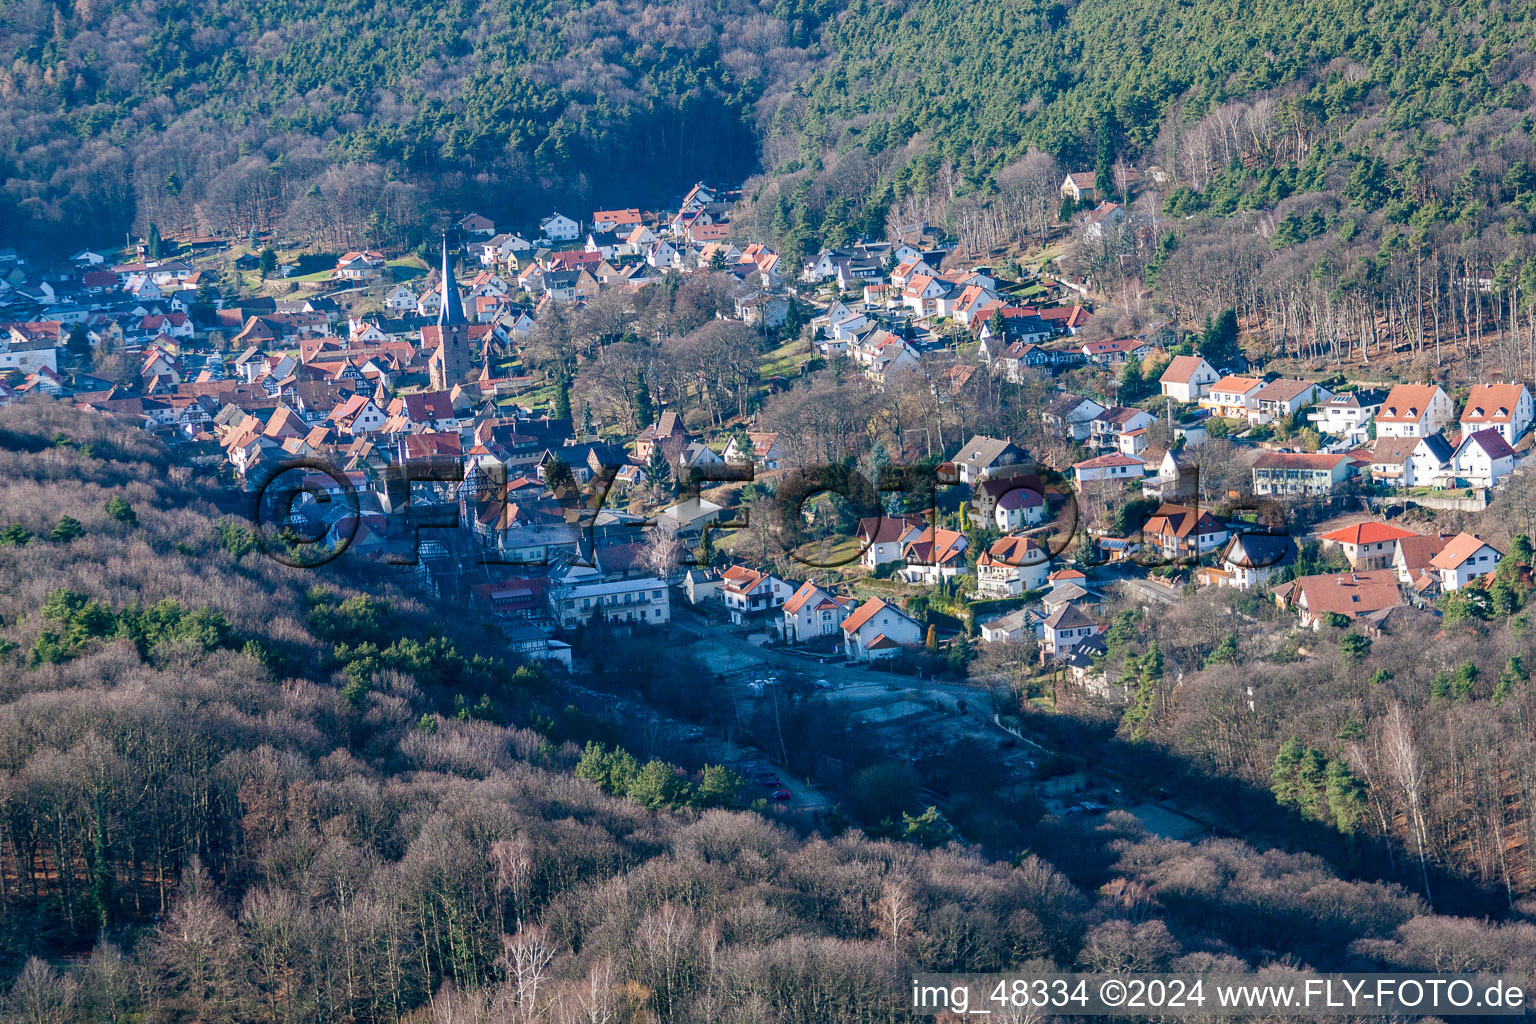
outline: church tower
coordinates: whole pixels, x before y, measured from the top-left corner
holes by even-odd
[[[445,236],[442,249],[441,302],[437,325],[422,328],[423,343],[434,350],[429,363],[431,386],[434,390],[447,390],[464,381],[472,370],[470,352],[469,329],[453,273]]]

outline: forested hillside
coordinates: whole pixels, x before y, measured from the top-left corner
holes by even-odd
[[[0,20],[0,135],[1,223],[55,236],[89,226],[95,235],[158,224],[237,233],[282,227],[289,237],[339,245],[392,241],[431,233],[433,214],[476,206],[493,215],[535,216],[523,203],[648,204],[699,178],[737,182],[756,167],[750,105],[781,77],[799,70],[814,13],[785,4],[772,15],[746,0],[711,6],[610,1],[590,4],[482,2],[385,4],[362,0],[207,4],[19,1]]]
[[[20,0],[0,25],[0,134],[11,142],[0,154],[0,215],[55,239],[83,226],[115,232],[149,223],[238,233],[281,226],[289,237],[339,245],[408,240],[429,230],[433,214],[473,207],[526,219],[551,204],[658,204],[699,177],[732,183],[760,170],[758,226],[801,249],[883,229],[890,213],[961,224],[964,204],[991,202],[998,173],[1033,147],[1074,168],[1161,159],[1178,210],[1268,207],[1292,193],[1336,188],[1357,156],[1424,163],[1471,119],[1528,104],[1530,4],[1460,5],[1401,0],[1364,7],[1327,0],[1288,3],[1256,13],[1240,4],[1137,0],[1013,4],[805,2],[510,4],[481,0],[442,7],[311,0],[298,4],[54,3]],[[1200,121],[1235,100],[1264,107],[1244,125],[1233,109],[1216,125]]]
[[[1152,838],[1120,813],[1088,827],[1061,868],[1026,854],[1014,864],[990,863],[972,849],[797,835],[756,815],[680,798],[669,769],[648,767],[623,799],[587,781],[600,758],[580,752],[580,716],[539,711],[555,695],[542,675],[500,660],[473,623],[445,620],[376,576],[366,598],[340,572],[285,570],[255,551],[242,524],[218,512],[211,492],[135,430],[33,401],[0,411],[0,638],[0,928],[7,1022],[88,1019],[334,1021],[887,1021],[903,1019],[904,978],[913,970],[992,970],[1030,965],[1204,969],[1273,963],[1327,967],[1536,969],[1532,928],[1434,916],[1421,897],[1391,885],[1342,879],[1321,859],[1220,841],[1195,846]]]

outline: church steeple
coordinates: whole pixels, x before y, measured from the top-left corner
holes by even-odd
[[[438,326],[467,323],[452,270],[452,265],[447,248],[446,235],[444,235],[442,247],[441,294],[440,310],[438,320]]]

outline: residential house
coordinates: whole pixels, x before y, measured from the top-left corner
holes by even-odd
[[[607,623],[640,623],[656,625],[671,621],[668,588],[664,580],[654,577],[642,577],[607,581],[599,577],[564,583],[552,587],[549,592],[551,615],[560,628],[568,630],[587,625],[594,617],[600,615]]]
[[[1387,568],[1392,564],[1399,539],[1416,536],[1413,531],[1381,522],[1365,521],[1320,535],[1317,539],[1327,546],[1337,545],[1354,571],[1364,572]]]
[[[1395,573],[1389,569],[1381,568],[1375,570],[1303,576],[1272,589],[1272,593],[1280,607],[1296,610],[1301,628],[1318,629],[1332,615],[1339,615],[1351,621],[1368,614],[1385,610],[1402,603]]]
[[[1306,419],[1320,432],[1345,439],[1348,443],[1359,444],[1369,441],[1369,425],[1385,401],[1387,392],[1381,389],[1362,388],[1357,390],[1331,396],[1309,411]]]
[[[648,461],[656,450],[661,450],[669,461],[675,461],[683,455],[688,443],[682,416],[675,411],[667,410],[662,412],[658,420],[641,430],[635,441],[635,452],[637,460]]]
[[[1007,614],[980,624],[979,629],[983,643],[1006,642],[1022,642],[1026,640],[1034,640],[1038,637],[1039,623],[1038,615],[1026,608],[1021,608]]]
[[[1081,345],[1080,349],[1086,361],[1093,364],[1106,366],[1122,364],[1132,358],[1140,360],[1146,358],[1153,350],[1152,346],[1139,338],[1123,338],[1104,341],[1087,342]]]
[[[1411,467],[1410,478],[1413,486],[1445,487],[1454,485],[1455,473],[1453,462],[1456,450],[1440,432],[1418,437],[1410,459]],[[1475,455],[1469,452],[1469,458],[1475,461]]]
[[[595,211],[592,216],[593,230],[600,232],[612,232],[620,228],[632,228],[638,226],[642,223],[642,215],[638,209],[629,208],[618,210],[603,210]]]
[[[1430,565],[1439,578],[1440,588],[1447,593],[1461,588],[1473,581],[1494,571],[1504,554],[1474,535],[1466,533],[1461,533],[1448,542],[1430,561]]]
[[[386,262],[382,254],[374,251],[350,251],[340,257],[331,275],[333,279],[351,281],[361,281],[376,280],[382,276]]]
[[[1428,577],[1433,579],[1435,586],[1439,585],[1438,571],[1431,565],[1433,558],[1456,536],[1451,534],[1433,534],[1415,535],[1398,539],[1392,563],[1392,567],[1400,584],[1421,590],[1420,581]]]
[[[770,574],[742,566],[732,566],[722,571],[721,595],[733,624],[742,625],[750,618],[781,608],[794,591],[787,583]]]
[[[1472,386],[1460,418],[1461,432],[1463,436],[1485,429],[1496,429],[1509,446],[1513,446],[1530,427],[1536,416],[1536,406],[1528,389],[1522,384],[1495,384],[1479,383]]]
[[[1370,472],[1373,480],[1386,485],[1407,488],[1413,486],[1413,455],[1420,442],[1418,438],[1393,438],[1377,438],[1372,448],[1370,458]]]
[[[1265,452],[1256,459],[1252,467],[1253,493],[1257,495],[1318,496],[1330,494],[1355,474],[1356,464],[1352,456],[1341,454],[1286,452]]]
[[[1090,421],[1089,444],[1100,449],[1114,449],[1134,455],[1145,445],[1145,430],[1157,422],[1157,417],[1144,410],[1128,407],[1115,406],[1103,410]],[[1129,445],[1122,439],[1131,434],[1132,439]]]
[[[580,225],[575,221],[557,212],[541,221],[539,226],[543,237],[552,241],[572,241],[580,237]]]
[[[909,540],[903,550],[902,556],[906,564],[899,574],[909,583],[933,585],[961,574],[966,570],[965,552],[968,542],[964,534],[957,531],[929,527]]]
[[[1229,586],[1245,591],[1254,590],[1266,584],[1271,576],[1294,563],[1297,552],[1296,546],[1291,536],[1260,533],[1248,533],[1233,536],[1221,553],[1218,568],[1220,576],[1212,581],[1219,586]]]
[[[1091,434],[1093,421],[1107,408],[1093,400],[1080,396],[1067,394],[1051,401],[1041,413],[1042,424],[1048,432],[1057,437],[1067,440],[1086,441]]]
[[[1377,437],[1424,437],[1439,431],[1449,424],[1454,413],[1454,408],[1450,399],[1439,385],[1416,385],[1400,384],[1392,388],[1375,417]]]
[[[396,313],[402,313],[407,314],[415,311],[420,300],[419,296],[406,284],[402,283],[397,285],[386,294],[384,302],[385,308]]]
[[[865,602],[842,622],[845,653],[849,660],[866,662],[894,657],[904,649],[917,648],[923,641],[923,630],[920,624],[881,598],[875,597]]]
[[[1247,420],[1258,408],[1258,393],[1265,386],[1259,378],[1228,375],[1211,385],[1206,397],[1199,402],[1201,406],[1210,410],[1213,415],[1226,419]]]
[[[1075,203],[1092,202],[1096,199],[1095,184],[1096,173],[1092,171],[1084,172],[1070,172],[1065,176],[1060,189],[1061,195]]]
[[[973,486],[992,475],[996,475],[1004,467],[1015,467],[1029,462],[1027,455],[1008,438],[996,438],[975,434],[960,450],[951,462],[955,466],[960,483]]]
[[[1208,512],[1191,506],[1163,503],[1143,526],[1141,532],[1146,544],[1156,546],[1165,558],[1172,560],[1196,559],[1216,550],[1228,540],[1229,530]]]
[[[1268,423],[1280,418],[1292,416],[1309,406],[1332,397],[1331,392],[1315,383],[1293,379],[1279,378],[1263,385],[1256,394],[1257,408],[1249,413],[1248,419],[1251,424]]]
[[[1042,625],[1043,635],[1040,641],[1041,659],[1063,659],[1088,638],[1097,635],[1102,631],[1100,625],[1084,613],[1076,604],[1068,603],[1060,606],[1045,619]]]
[[[974,522],[981,523],[991,520],[1000,530],[1007,532],[1038,525],[1044,521],[1047,509],[1047,502],[1043,484],[1036,474],[990,478],[972,488],[971,511]]]
[[[465,235],[489,239],[496,235],[495,225],[493,221],[486,217],[477,213],[471,213],[459,219],[456,223],[457,229]]]
[[[751,464],[759,469],[771,471],[779,469],[782,456],[778,433],[758,432],[747,432],[747,441],[752,451],[747,451],[745,446],[739,444],[739,435],[731,437],[723,454],[725,462],[732,465],[742,465]]]
[[[1140,482],[1146,474],[1146,465],[1143,459],[1137,456],[1115,452],[1086,460],[1073,465],[1074,476],[1079,486],[1092,482],[1107,481]]]
[[[862,546],[859,564],[872,571],[881,565],[898,562],[902,559],[907,544],[923,532],[925,525],[921,517],[885,516],[861,519],[855,534]]]
[[[1022,596],[1025,592],[1043,587],[1047,581],[1051,555],[1034,539],[1020,536],[1004,536],[996,541],[979,556],[977,563],[977,589],[983,598],[1009,598]]]
[[[1196,355],[1172,357],[1159,379],[1161,394],[1178,402],[1191,403],[1198,402],[1221,377],[1204,358]]]
[[[839,634],[841,625],[857,604],[853,598],[837,596],[807,580],[783,604],[781,629],[785,640],[796,643],[807,643],[819,638]]]
[[[1471,486],[1486,488],[1495,486],[1514,469],[1516,453],[1498,427],[1490,426],[1465,435],[1449,461],[1457,479],[1464,480]]]

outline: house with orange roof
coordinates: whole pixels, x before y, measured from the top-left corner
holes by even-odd
[[[1163,503],[1144,524],[1141,531],[1145,544],[1157,546],[1167,559],[1196,558],[1206,555],[1226,543],[1229,536],[1229,529],[1208,512],[1192,506]]]
[[[1352,456],[1345,454],[1294,452],[1265,452],[1256,459],[1252,467],[1253,493],[1259,495],[1317,496],[1330,494],[1356,474],[1356,461]]]
[[[739,565],[730,567],[722,572],[720,592],[733,624],[742,625],[750,618],[781,608],[792,594],[792,588],[785,582],[770,574]]]
[[[787,642],[804,643],[839,633],[841,625],[854,609],[857,603],[855,599],[836,595],[820,587],[812,581],[806,581],[783,604],[781,631]]]
[[[957,531],[935,528],[929,528],[907,542],[902,554],[906,564],[900,574],[907,581],[916,584],[933,585],[961,574],[966,568],[965,552],[968,542],[965,535]]]
[[[1333,614],[1352,620],[1399,605],[1403,601],[1395,573],[1388,568],[1371,571],[1356,571],[1300,577],[1274,588],[1271,592],[1280,607],[1296,610],[1301,628],[1317,629]]]
[[[622,227],[627,227],[631,228],[642,224],[642,216],[640,210],[633,208],[594,211],[592,215],[593,230],[599,232],[611,232]]]
[[[1211,410],[1212,414],[1221,418],[1247,420],[1250,414],[1258,409],[1258,394],[1264,385],[1259,378],[1234,375],[1227,375],[1211,385],[1206,396],[1199,402],[1200,406]]]
[[[1510,447],[1515,444],[1536,419],[1536,405],[1529,390],[1522,384],[1499,384],[1479,383],[1472,386],[1459,419],[1463,437],[1484,429],[1496,429]]]
[[[1440,431],[1450,423],[1454,414],[1453,404],[1443,389],[1433,384],[1400,384],[1392,387],[1375,418],[1377,437],[1424,437]]]
[[[1436,570],[1429,564],[1455,536],[1450,534],[1427,534],[1402,538],[1398,540],[1392,564],[1400,584],[1407,586],[1414,586],[1427,575],[1434,578],[1438,586]]]
[[[350,251],[340,257],[331,275],[333,279],[353,281],[375,280],[381,277],[386,263],[382,254],[375,251]]]
[[[1430,561],[1430,568],[1437,574],[1441,589],[1447,592],[1459,589],[1473,581],[1495,571],[1504,554],[1473,534],[1461,533],[1448,542]]]
[[[881,598],[876,597],[867,601],[846,618],[841,625],[844,637],[844,651],[849,660],[866,662],[890,658],[919,646],[924,638],[921,624]]]
[[[1137,456],[1115,452],[1095,457],[1075,464],[1071,467],[1079,487],[1087,483],[1102,481],[1115,481],[1140,482],[1146,474],[1146,465],[1144,460]]]
[[[1351,566],[1357,572],[1377,570],[1389,567],[1395,557],[1398,540],[1416,535],[1414,531],[1382,522],[1364,521],[1323,534],[1317,538],[1325,548],[1337,546]]]
[[[1219,380],[1220,376],[1205,359],[1197,355],[1182,355],[1172,357],[1159,379],[1160,389],[1163,396],[1185,403],[1194,403],[1204,396],[1212,385]]]
[[[983,598],[1009,598],[1022,596],[1025,592],[1045,586],[1051,561],[1049,553],[1034,539],[1015,535],[1001,537],[979,556],[977,563],[977,589]]]
[[[1280,418],[1294,415],[1309,406],[1333,397],[1330,391],[1312,382],[1294,379],[1280,378],[1264,384],[1256,394],[1257,409],[1249,413],[1249,422],[1253,424],[1268,423]]]

